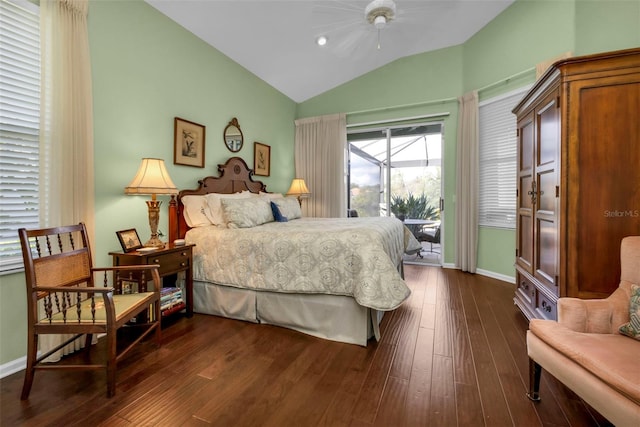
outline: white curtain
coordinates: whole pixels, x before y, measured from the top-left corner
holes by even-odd
[[[455,231],[456,235],[455,256],[455,265],[463,271],[475,273],[477,264],[478,207],[478,189],[479,149],[478,96],[477,90],[464,95],[458,99],[459,103],[457,138],[456,171],[456,194]]]
[[[296,120],[295,145],[295,161],[296,177],[304,179],[311,193],[310,197],[302,201],[303,215],[311,217],[346,217],[345,182],[346,117],[346,114],[337,114]]]
[[[94,235],[94,179],[92,89],[87,20],[89,0],[40,0],[41,60],[41,80],[40,165],[40,214],[41,226],[58,226],[85,222],[91,243]],[[40,351],[46,351],[62,341],[62,337],[52,336],[40,339]],[[82,339],[50,357],[51,361],[80,347]]]

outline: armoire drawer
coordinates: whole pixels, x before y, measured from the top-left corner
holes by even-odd
[[[537,292],[537,299],[536,306],[535,310],[539,317],[544,319],[555,320],[557,319],[557,303],[551,299],[547,298],[542,292]]]

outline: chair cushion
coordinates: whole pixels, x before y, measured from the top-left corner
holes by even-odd
[[[622,325],[619,329],[620,333],[640,341],[640,286],[636,285],[632,285],[631,290],[631,294],[629,306],[629,311],[630,321]]]
[[[594,375],[613,388],[640,404],[640,369],[637,369],[640,350],[640,342],[630,339],[618,334],[579,333],[569,329],[553,321],[548,320],[532,319],[529,326],[530,331],[543,341]]]
[[[141,303],[145,301],[152,302],[154,295],[153,291],[152,292],[138,293],[118,295],[113,295],[113,299],[116,313],[116,319],[120,319],[122,315],[129,312]],[[91,311],[91,298],[81,302],[81,308],[80,321],[78,322],[78,317],[75,304],[66,311],[66,323],[94,323]],[[106,312],[103,299],[101,295],[96,295],[95,299],[95,323],[106,323]],[[53,313],[51,323],[65,323],[65,319],[62,312]],[[48,319],[42,318],[39,323],[49,323]]]

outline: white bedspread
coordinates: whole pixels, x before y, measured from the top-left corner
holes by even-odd
[[[193,272],[195,280],[209,282],[242,288],[290,293],[319,293],[352,296],[360,305],[378,310],[394,310],[410,295],[410,290],[400,276],[397,269],[405,248],[404,225],[397,218],[378,218],[344,218],[340,219],[304,218],[283,222],[272,222],[255,227],[242,229],[228,229],[211,226],[194,228],[186,234],[187,243],[195,243]]]

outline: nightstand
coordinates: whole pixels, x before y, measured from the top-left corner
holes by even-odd
[[[164,248],[160,248],[150,252],[143,252],[135,251],[125,253],[121,251],[113,252],[108,252],[112,257],[113,266],[145,265],[154,264],[160,265],[159,270],[160,276],[164,283],[164,278],[178,273],[184,271],[186,276],[185,281],[185,298],[187,318],[193,316],[193,291],[192,252],[193,244],[187,245],[177,246],[172,243],[167,243]],[[132,281],[141,283],[141,277],[131,277]],[[173,310],[168,310],[167,314],[173,313]],[[121,289],[117,289],[116,292],[121,292]]]

